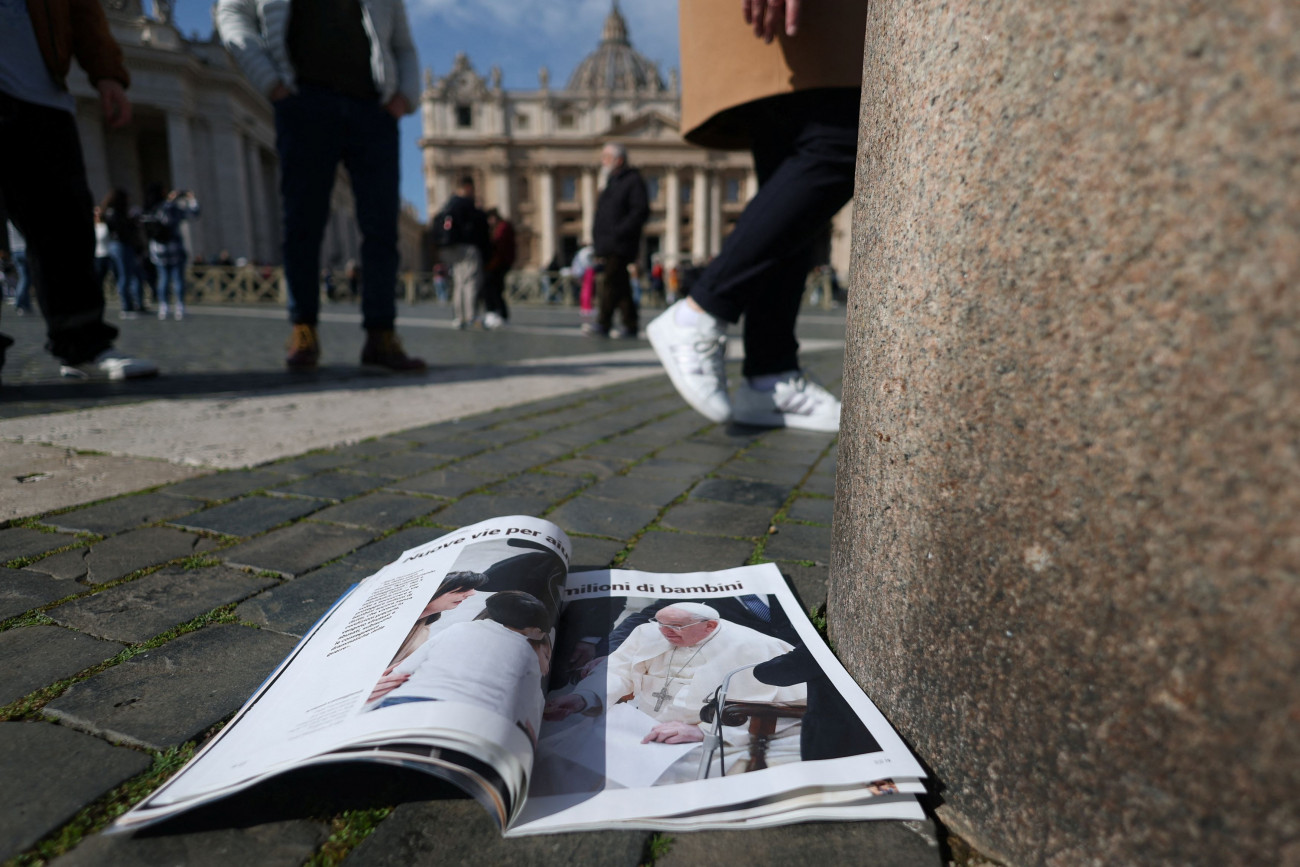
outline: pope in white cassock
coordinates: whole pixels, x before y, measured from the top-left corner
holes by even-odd
[[[703,741],[706,725],[701,722],[700,711],[731,670],[773,659],[792,650],[793,645],[721,618],[713,608],[699,603],[680,603],[660,610],[653,621],[636,628],[622,645],[609,656],[605,672],[598,669],[578,684],[572,693],[546,702],[546,719],[559,720],[577,712],[594,717],[625,698],[658,722],[642,742],[683,743]],[[727,698],[740,701],[795,703],[806,702],[806,687],[802,684],[782,688],[761,683],[747,669],[731,678]]]

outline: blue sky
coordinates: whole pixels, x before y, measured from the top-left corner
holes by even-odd
[[[535,89],[539,67],[548,66],[553,86],[562,86],[581,59],[596,47],[612,0],[405,0],[423,66],[438,75],[447,74],[457,51],[466,51],[475,69],[485,76],[492,65],[501,66],[506,89]],[[678,66],[677,0],[621,0],[620,8],[627,21],[632,44],[639,52],[658,63],[666,78],[669,69]],[[418,138],[421,128],[417,114],[402,121],[402,196],[426,215]],[[208,0],[177,0],[174,5],[176,23],[184,33],[206,38],[212,30]]]

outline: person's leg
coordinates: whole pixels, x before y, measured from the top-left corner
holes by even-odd
[[[606,256],[599,259],[599,270],[596,276],[597,318],[597,325],[602,333],[609,333],[612,326],[615,311],[621,300],[621,286],[618,278],[619,272],[626,279],[626,265],[617,256]]]
[[[300,92],[274,103],[276,131],[281,180],[284,272],[289,294],[288,309],[290,320],[296,325],[316,326],[319,314],[319,260],[336,168],[342,155],[342,98],[322,89],[305,88]],[[354,195],[361,195],[354,178]]]
[[[33,287],[47,325],[47,349],[67,365],[86,363],[111,348],[118,331],[103,321],[104,298],[94,279],[94,237],[91,194],[89,190],[75,121],[69,113],[25,103],[0,93],[0,188],[13,220],[28,242],[28,263]]]
[[[364,328],[369,331],[393,329],[396,317],[396,282],[399,259],[397,244],[397,222],[400,205],[398,128],[396,119],[376,103],[347,99],[346,104],[346,120],[343,160],[352,181],[358,223],[362,234],[361,259],[361,308]]]
[[[31,295],[31,280],[26,251],[19,251],[12,254],[17,277],[17,283],[14,298],[14,305],[16,310],[22,313],[30,313],[32,308]]]
[[[635,335],[638,330],[638,308],[637,301],[634,297],[629,268],[627,261],[619,259],[619,273],[617,277],[617,307],[625,330],[631,335]]]

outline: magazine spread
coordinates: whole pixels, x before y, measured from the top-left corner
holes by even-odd
[[[756,827],[812,820],[921,818],[922,769],[892,728],[825,646],[774,564],[674,575],[621,570],[568,572],[570,541],[559,527],[538,518],[512,516],[465,527],[409,551],[353,588],[320,620],[232,720],[188,765],[114,825],[115,832],[135,829],[226,798],[293,769],[363,762],[417,769],[460,787],[490,810],[508,836],[606,828],[687,829]]]

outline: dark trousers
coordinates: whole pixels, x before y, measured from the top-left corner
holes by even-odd
[[[93,200],[88,186],[76,124],[71,113],[33,104],[0,93],[0,188],[11,220],[26,239],[32,285],[47,325],[46,349],[67,364],[85,363],[112,346],[118,330],[103,321],[104,301],[101,285],[96,281],[94,263]]]
[[[855,171],[859,93],[856,89],[836,88],[803,91],[763,100],[748,107],[746,121],[753,137],[752,151],[760,188],[723,244],[720,254],[705,268],[690,290],[690,297],[712,316],[735,324],[744,315],[744,375],[753,377],[798,369],[795,324],[807,274],[811,268],[815,241],[833,215],[852,197]]]
[[[337,166],[342,162],[350,177],[361,235],[361,310],[365,329],[392,329],[396,318],[397,224],[399,205],[399,157],[397,121],[376,101],[352,99],[327,88],[304,85],[299,92],[274,103],[283,208],[283,259],[289,294],[289,316],[294,324],[317,324],[320,304],[320,256]]]
[[[613,255],[598,257],[601,268],[597,276],[598,310],[598,324],[607,331],[611,328],[615,311],[619,312],[624,327],[629,331],[635,333],[638,328],[638,312],[633,298],[630,279],[628,271],[629,260]]]
[[[505,296],[505,281],[506,271],[484,271],[483,296],[485,311],[500,315],[503,320],[508,319],[509,314]]]

